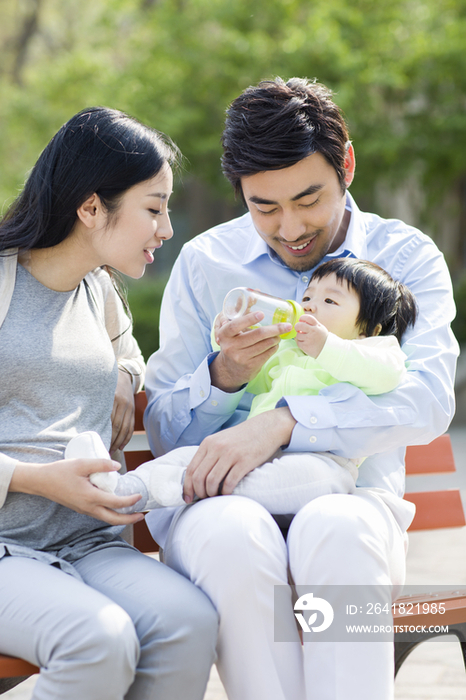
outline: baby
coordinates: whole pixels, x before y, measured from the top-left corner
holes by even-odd
[[[337,258],[323,264],[315,270],[302,301],[305,313],[295,325],[296,339],[281,340],[277,351],[263,366],[260,372],[247,386],[247,391],[255,395],[249,417],[273,409],[285,395],[316,395],[322,389],[336,383],[349,382],[369,395],[382,394],[394,389],[406,373],[406,356],[399,346],[404,330],[415,323],[417,310],[415,298],[406,286],[392,279],[388,273],[373,263],[351,258]],[[313,498],[330,493],[353,493],[361,459],[349,459],[326,452],[293,453],[279,450],[270,461],[253,470],[240,481],[232,493],[253,498],[274,514],[294,514]],[[186,469],[198,448],[191,446],[176,449],[164,456],[153,460],[124,475],[99,472],[90,477],[95,486],[120,495],[141,494],[141,499],[125,512],[143,511],[164,506],[183,506],[183,483]],[[69,443],[65,457],[109,457],[97,433],[82,433]],[[214,350],[219,347],[212,339]]]

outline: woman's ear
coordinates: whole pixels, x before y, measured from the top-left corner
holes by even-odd
[[[92,229],[100,228],[105,221],[105,213],[100,198],[95,192],[78,208],[77,215],[80,220],[87,228]]]

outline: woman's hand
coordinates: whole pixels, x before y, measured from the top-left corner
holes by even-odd
[[[101,471],[117,471],[121,465],[114,461],[102,459],[68,459],[45,464],[33,464],[21,462],[16,465],[10,484],[9,490],[13,492],[19,492],[42,496],[78,512],[114,525],[125,525],[138,522],[144,517],[141,513],[127,514],[116,513],[113,509],[131,506],[141,498],[137,495],[121,497],[105,492],[93,486],[89,480],[90,474]]]
[[[187,469],[184,484],[184,498],[187,503],[191,502],[195,494],[201,498],[218,495],[220,488],[223,495],[231,494],[234,488],[245,475],[268,460],[280,447],[289,443],[296,422],[287,406],[262,413],[238,425],[221,431],[204,439]]]
[[[111,454],[119,449],[123,450],[129,442],[134,431],[135,410],[133,389],[130,375],[126,371],[119,368],[117,385],[114,400],[113,408],[111,416],[112,426],[112,440],[110,450]]]

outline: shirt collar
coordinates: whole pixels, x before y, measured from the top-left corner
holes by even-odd
[[[258,233],[254,226],[251,215],[248,212],[245,216],[249,218],[249,227],[251,231],[248,244],[245,250],[242,262],[245,264],[251,263],[263,255],[270,255],[272,251]]]
[[[346,209],[351,210],[351,216],[345,240],[338,249],[326,257],[326,259],[350,256],[361,259],[366,259],[367,255],[366,234],[364,222],[362,214],[350,193],[347,190],[346,197]],[[250,214],[248,213],[251,235],[243,257],[243,264],[251,263],[263,255],[268,255],[273,262],[282,266],[286,267],[280,259],[259,235],[256,230],[252,221]]]
[[[351,210],[351,217],[345,239],[339,248],[328,256],[328,258],[346,257],[350,256],[361,259],[366,259],[367,255],[367,248],[366,231],[363,216],[351,194],[347,190],[346,197],[346,209]]]

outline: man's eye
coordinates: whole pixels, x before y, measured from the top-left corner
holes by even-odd
[[[303,208],[311,208],[320,202],[320,197],[308,204],[303,204],[303,202],[300,206]]]
[[[276,212],[276,209],[269,210],[265,211],[260,209],[257,209],[258,212],[264,215],[267,215],[272,214]]]

